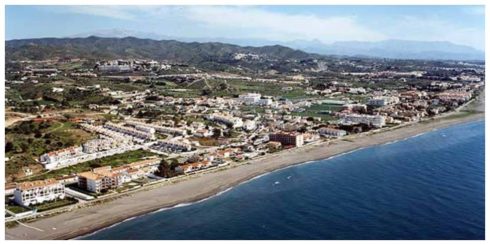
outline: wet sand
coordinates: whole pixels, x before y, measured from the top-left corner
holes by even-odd
[[[355,135],[344,140],[337,140],[329,144],[322,143],[310,145],[281,152],[250,161],[246,164],[224,170],[198,175],[183,181],[148,190],[141,190],[108,202],[67,212],[26,223],[29,227],[20,224],[12,228],[6,228],[6,239],[69,239],[93,232],[130,218],[182,203],[192,202],[206,198],[228,189],[254,177],[295,164],[322,159],[361,148],[367,147],[403,139],[436,129],[462,123],[484,119],[484,113],[478,113],[455,117],[450,115],[440,119],[420,123],[416,123],[393,130],[387,130],[374,134]]]

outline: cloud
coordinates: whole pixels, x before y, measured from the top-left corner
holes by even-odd
[[[164,23],[174,22],[177,20],[190,26],[202,28],[205,34],[215,33],[215,38],[219,35],[233,35],[238,38],[257,38],[288,41],[300,39],[317,39],[324,42],[329,42],[345,40],[367,40],[372,41],[384,39],[384,35],[361,25],[354,16],[329,16],[321,17],[313,15],[299,14],[287,14],[263,10],[257,7],[241,6],[67,6],[66,11],[74,13],[137,21],[150,21]]]
[[[186,11],[185,17],[191,20],[205,25],[210,28],[217,28],[234,32],[238,31],[248,33],[255,38],[261,37],[262,38],[286,40],[305,39],[317,39],[326,42],[330,42],[344,40],[367,40],[371,41],[384,39],[384,35],[361,25],[354,16],[331,16],[319,17],[315,15],[297,14],[288,14],[266,11],[261,9],[249,7],[191,7],[184,10]]]
[[[56,9],[56,10],[65,12],[69,12],[77,14],[81,14],[97,16],[112,18],[126,20],[134,20],[136,16],[131,9],[127,6],[105,6],[87,5],[82,6],[64,6]]]
[[[59,8],[72,13],[90,15],[128,21],[127,25],[140,26],[148,31],[157,32],[161,34],[188,37],[259,39],[267,39],[272,41],[317,40],[327,43],[338,41],[376,41],[390,39],[399,39],[429,41],[448,41],[484,49],[484,29],[470,24],[463,25],[452,19],[440,18],[436,15],[430,17],[415,14],[407,15],[400,14],[388,20],[381,18],[382,23],[368,24],[367,16],[343,15],[328,15],[322,16],[304,13],[287,13],[263,8],[259,6],[154,6],[147,5],[138,6],[64,6]],[[484,15],[484,6],[461,6],[461,11],[468,16]],[[102,25],[102,29],[108,29]]]

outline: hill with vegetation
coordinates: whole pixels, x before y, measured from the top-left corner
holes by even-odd
[[[119,38],[104,38],[91,36],[86,38],[48,38],[12,40],[6,42],[6,53],[7,61],[22,60],[40,60],[62,58],[80,58],[92,60],[111,59],[148,59],[193,65],[198,67],[221,70],[224,66],[228,66],[263,69],[284,67],[293,68],[300,68],[309,64],[311,60],[322,58],[322,56],[301,51],[278,45],[258,47],[244,47],[236,45],[214,42],[201,43],[195,42],[183,42],[172,40],[161,40],[143,39],[131,37]],[[237,54],[251,55],[244,58],[236,58]]]

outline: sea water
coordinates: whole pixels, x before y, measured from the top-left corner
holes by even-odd
[[[333,158],[296,166],[273,172],[242,184],[218,196],[190,205],[186,205],[141,216],[87,236],[82,239],[484,239],[484,120],[450,127],[389,144],[371,147]]]

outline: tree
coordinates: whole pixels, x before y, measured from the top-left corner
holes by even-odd
[[[41,138],[42,137],[42,133],[38,130],[37,129],[34,135],[35,138]]]
[[[215,138],[219,138],[221,136],[222,132],[222,130],[218,128],[214,128],[213,131],[213,137]]]
[[[14,148],[14,146],[12,142],[7,142],[5,146],[5,152],[9,152],[13,150]]]
[[[221,91],[227,90],[229,89],[229,85],[226,83],[221,83],[218,85],[218,89]]]
[[[162,177],[168,178],[172,177],[176,175],[175,170],[175,166],[172,170],[172,164],[171,164],[164,159],[162,159],[155,174]]]
[[[206,96],[208,96],[212,94],[212,93],[211,89],[207,88],[206,88],[202,90],[201,95]]]

